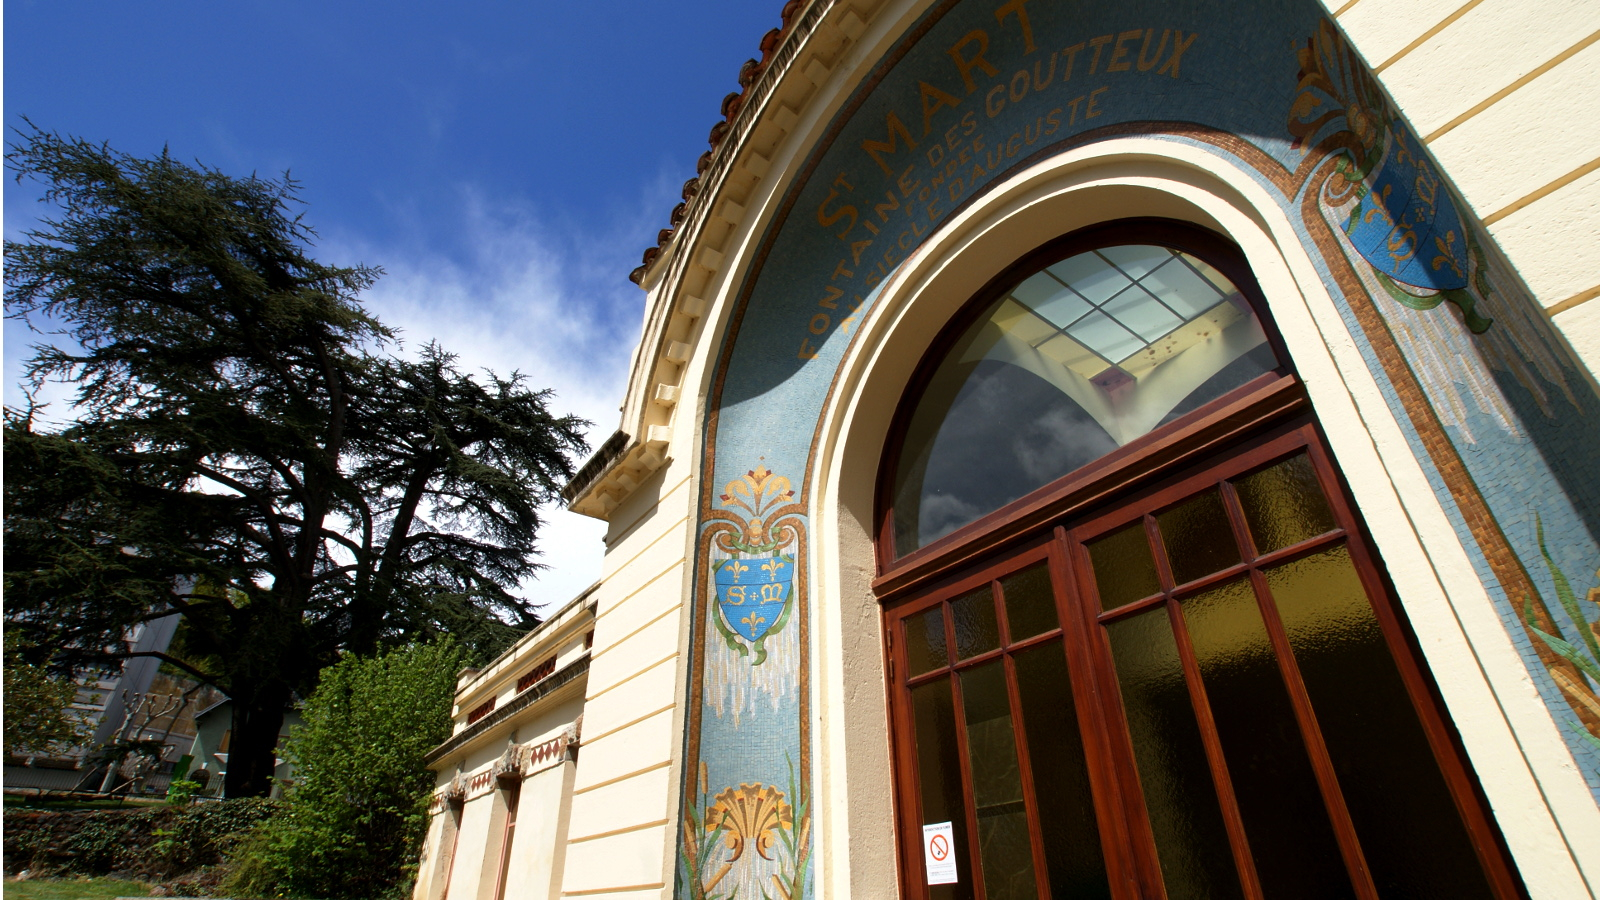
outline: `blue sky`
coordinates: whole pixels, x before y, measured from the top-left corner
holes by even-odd
[[[557,392],[556,407],[595,421],[590,440],[596,446],[616,427],[629,354],[641,323],[643,294],[625,278],[668,217],[744,60],[757,55],[760,35],[777,24],[781,0],[704,0],[668,3],[618,0],[364,4],[195,0],[11,0],[5,6],[4,121],[15,129],[24,115],[40,126],[146,156],[163,148],[234,174],[291,172],[301,183],[307,221],[321,233],[316,255],[324,261],[380,265],[389,273],[367,297],[368,305],[413,346],[435,337],[470,366],[521,370]],[[602,523],[554,510],[541,541],[550,569],[526,590],[537,601],[562,603],[599,576]],[[5,234],[14,240],[39,212],[37,188],[5,182]],[[18,371],[35,336],[9,320],[5,325],[6,403],[18,401]]]

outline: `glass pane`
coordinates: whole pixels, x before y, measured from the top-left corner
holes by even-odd
[[[1268,571],[1266,575],[1380,896],[1421,900],[1489,897],[1493,895],[1345,545],[1341,545]]]
[[[1163,426],[1177,421],[1202,406],[1248,383],[1254,379],[1279,367],[1269,344],[1262,343],[1234,359],[1193,389],[1167,413],[1158,425]],[[1176,332],[1168,340],[1174,340],[1180,335]]]
[[[1176,258],[1164,264],[1141,280],[1141,285],[1185,319],[1190,319],[1211,308],[1223,299],[1224,293],[1202,278],[1193,267],[1185,263],[1194,259],[1180,253]],[[1225,289],[1238,296],[1231,284]]]
[[[903,554],[927,544],[1116,449],[1119,444],[1077,401],[1034,371],[999,360],[982,360],[952,367],[948,378],[936,376],[926,390],[906,436],[896,476],[894,519],[896,553]],[[1026,353],[1057,370],[1068,371],[1064,365],[1025,345]],[[1086,376],[1071,376],[1087,384]]]
[[[1131,283],[1128,277],[1120,272],[1099,255],[1094,253],[1082,253],[1048,267],[1048,271],[1064,283],[1070,285],[1091,303],[1102,304]]]
[[[905,643],[910,676],[915,676],[949,664],[943,615],[943,605],[939,604],[927,612],[906,618],[904,622]]]
[[[1140,279],[1172,258],[1175,252],[1164,247],[1145,245],[1126,245],[1100,249],[1099,255],[1106,259],[1129,277],[1135,279]]]
[[[1143,523],[1140,519],[1120,530],[1088,544],[1102,609],[1110,610],[1157,593],[1160,588]]]
[[[1146,342],[1123,326],[1118,320],[1102,311],[1098,311],[1085,316],[1066,330],[1067,334],[1096,353],[1109,365],[1119,362],[1145,346]]]
[[[1052,897],[1079,900],[1110,897],[1087,768],[1062,644],[1052,643],[1016,654],[1014,662],[1029,757]]]
[[[911,690],[919,782],[921,825],[948,821],[953,823],[954,852],[958,879],[957,883],[928,886],[931,900],[970,900],[973,896],[966,828],[967,824],[951,685],[946,676]]]
[[[1309,457],[1302,453],[1266,469],[1235,481],[1234,486],[1258,552],[1263,555],[1335,529],[1337,524],[1318,483]]]
[[[1023,277],[956,340],[917,398],[899,453],[893,488],[895,551],[903,556],[1114,451],[1278,365],[1259,322],[1234,285],[1200,261],[1160,246],[1128,245],[1081,253]]]
[[[1011,292],[1013,298],[1056,327],[1065,327],[1093,309],[1090,303],[1046,271],[1032,275]]]
[[[992,589],[988,585],[961,597],[951,603],[957,659],[964,659],[999,647],[999,633]]]
[[[1043,563],[1000,580],[1005,606],[1010,639],[1015,642],[1057,628],[1059,623],[1049,571],[1046,564]]]
[[[1241,558],[1220,495],[1216,489],[1212,489],[1156,516],[1175,582],[1180,585],[1238,563]]]
[[[978,838],[986,900],[1023,900],[1037,896],[1026,810],[1003,661],[998,659],[961,673],[961,683],[973,792],[977,816]]]
[[[1241,579],[1182,601],[1183,614],[1205,688],[1265,898],[1341,899],[1355,897],[1250,581]]]
[[[1243,896],[1192,706],[1165,604],[1105,626],[1110,640],[1140,782],[1169,898],[1238,898]]]
[[[1119,294],[1106,304],[1104,311],[1143,339],[1142,343],[1152,342],[1171,331],[1183,321],[1142,287],[1131,287]]]

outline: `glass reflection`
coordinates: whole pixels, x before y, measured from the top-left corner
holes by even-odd
[[[1133,601],[1155,594],[1159,589],[1159,582],[1142,520],[1136,520],[1133,524],[1088,544],[1102,609],[1109,611]]]
[[[996,303],[956,342],[924,389],[905,436],[895,481],[894,512],[896,552],[902,554],[923,546],[1169,422],[1277,366],[1260,324],[1239,291],[1213,268],[1191,255],[1148,244],[1102,248],[1057,262],[1024,279]]]
[[[1244,897],[1190,698],[1167,608],[1162,605],[1106,625],[1136,762],[1139,780],[1169,897],[1231,899]]]
[[[967,740],[985,897],[991,900],[1029,900],[1037,896],[1032,859],[1032,849],[1011,710],[1003,664],[998,660],[962,672],[961,683]]]
[[[1266,576],[1335,769],[1371,874],[1381,896],[1437,900],[1494,896],[1410,697],[1346,546],[1339,545],[1267,571]]]

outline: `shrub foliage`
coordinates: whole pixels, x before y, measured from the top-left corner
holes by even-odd
[[[254,797],[180,807],[161,806],[133,809],[79,810],[7,810],[4,815],[4,858],[9,875],[27,869],[37,874],[103,875],[113,873],[158,880],[218,862],[238,837],[271,815],[281,805],[276,801]]]
[[[70,708],[78,689],[74,683],[51,673],[44,667],[25,662],[12,637],[8,634],[4,651],[4,751],[7,755],[52,752],[85,740],[88,736],[84,721]]]
[[[434,778],[423,763],[424,755],[448,737],[455,676],[464,655],[452,640],[403,648],[375,657],[350,657],[323,671],[318,688],[305,704],[302,726],[294,731],[284,751],[295,765],[295,781],[285,793],[286,809],[260,827],[236,855],[236,866],[224,888],[233,894],[338,898],[371,898],[405,893],[413,876],[427,822],[427,806]]]

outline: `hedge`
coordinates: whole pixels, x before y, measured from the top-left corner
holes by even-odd
[[[36,875],[116,875],[152,880],[171,878],[197,868],[218,863],[235,838],[281,809],[280,801],[258,798],[242,798],[180,806],[158,806],[130,809],[72,810],[6,810],[3,817],[4,869],[9,876],[26,869]]]

